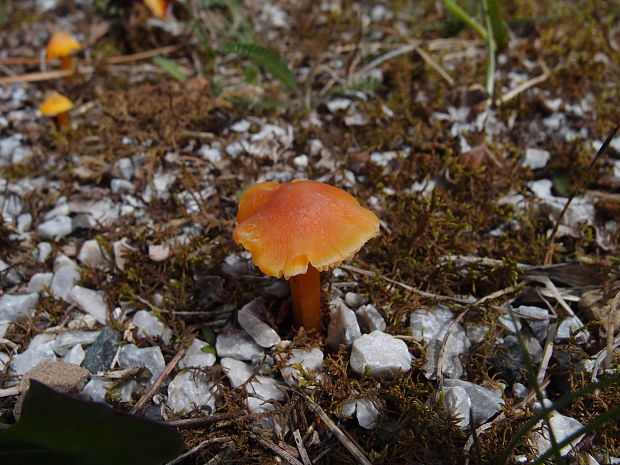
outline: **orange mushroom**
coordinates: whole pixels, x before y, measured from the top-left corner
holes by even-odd
[[[67,112],[73,107],[73,103],[66,97],[56,92],[54,92],[40,105],[39,110],[43,115],[50,116],[55,116],[58,126],[61,128],[70,126],[70,119]]]
[[[158,18],[163,20],[165,18],[168,7],[168,0],[143,0],[144,3],[154,16]]]
[[[321,330],[320,285],[319,273],[337,265],[353,256],[368,240],[379,233],[379,220],[373,212],[360,206],[356,199],[341,189],[320,182],[300,180],[285,184],[266,182],[253,185],[241,196],[237,215],[238,223],[233,232],[233,239],[251,252],[253,261],[265,274],[290,280],[293,306],[293,319],[296,326],[302,326],[307,330]]]
[[[72,55],[75,51],[79,50],[81,46],[79,42],[73,38],[73,36],[66,32],[62,31],[55,31],[52,35],[47,45],[46,54],[46,58],[49,60],[60,58],[61,62],[61,69],[68,70],[73,68],[74,63]]]

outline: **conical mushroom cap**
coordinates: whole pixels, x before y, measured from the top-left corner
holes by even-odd
[[[238,214],[238,225],[233,232],[233,239],[251,252],[254,263],[266,274],[276,277],[290,277],[306,273],[309,263],[321,272],[339,264],[353,255],[371,238],[379,233],[379,220],[373,212],[360,206],[356,199],[341,189],[316,181],[295,181],[284,185],[272,182],[259,183],[248,189],[240,199]]]
[[[73,38],[70,34],[63,31],[55,31],[52,35],[47,45],[46,54],[46,59],[52,59],[60,57],[67,56],[80,49],[80,43]]]
[[[154,16],[160,19],[164,19],[168,5],[168,0],[143,0],[144,3]]]
[[[43,115],[50,116],[54,116],[60,113],[65,112],[69,110],[73,107],[73,103],[66,97],[56,92],[54,92],[40,105],[39,110]]]

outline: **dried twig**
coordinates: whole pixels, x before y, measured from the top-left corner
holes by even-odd
[[[73,70],[53,70],[55,71],[50,71],[31,73],[23,74],[19,75],[0,78],[0,85],[4,85],[22,82],[33,82],[42,81],[61,78],[73,75],[76,72]]]
[[[427,64],[441,75],[446,81],[450,86],[454,86],[455,81],[442,66],[438,63],[427,53],[420,47],[416,45],[415,50]]]
[[[304,444],[300,433],[298,429],[293,432],[293,437],[295,441],[300,456],[304,465],[312,465]]]
[[[308,396],[303,393],[301,394],[307,399],[309,408],[320,417],[325,424],[332,432],[336,437],[351,454],[360,465],[371,465],[371,462],[366,457],[359,447],[341,430],[318,404]]]
[[[288,452],[288,451],[272,442],[253,433],[247,433],[249,437],[260,443],[262,445],[278,455],[280,457],[286,462],[291,465],[303,465],[300,461]]]
[[[190,450],[179,456],[171,461],[167,462],[166,465],[175,465],[181,463],[186,458],[194,454],[202,449],[207,446],[215,444],[220,444],[232,441],[232,437],[228,436],[224,436],[224,437],[208,439],[200,443],[196,446]]]
[[[620,291],[618,291],[615,296],[610,305],[609,308],[607,323],[606,347],[607,351],[607,355],[604,360],[603,365],[603,369],[605,370],[609,369],[614,358],[613,346],[614,338],[614,317],[617,311],[620,304]]]
[[[165,424],[179,428],[182,427],[188,427],[201,426],[213,424],[218,422],[235,418],[239,419],[243,419],[248,413],[244,410],[243,410],[222,414],[211,415],[204,417],[179,420],[166,422]],[[248,416],[254,416],[252,413]]]
[[[531,79],[521,84],[508,92],[498,99],[498,104],[503,104],[509,101],[528,89],[537,85],[547,80],[551,74],[550,71],[543,61],[541,64],[543,70],[542,74]]]
[[[13,387],[4,389],[0,389],[0,398],[14,396],[19,394],[20,392],[19,386],[15,386]]]
[[[455,302],[455,303],[468,305],[474,303],[475,299],[468,299],[446,296],[430,293],[416,289],[406,284],[381,275],[379,277],[388,282],[399,286],[409,291],[422,296],[439,300]],[[369,277],[377,277],[376,273],[354,266],[341,264],[340,268]]]
[[[143,396],[139,400],[133,408],[130,413],[134,415],[140,411],[147,403],[152,397],[159,388],[162,383],[172,371],[176,366],[180,360],[185,354],[187,350],[187,346],[181,348],[170,362],[166,366],[162,372],[159,376]]]
[[[555,223],[549,238],[549,243],[544,261],[545,266],[551,264],[553,256],[553,252],[555,245],[555,239],[560,225],[573,199],[593,170],[595,165],[598,160],[604,153],[620,128],[620,124],[612,130],[586,168],[577,182],[574,186],[566,202]]]

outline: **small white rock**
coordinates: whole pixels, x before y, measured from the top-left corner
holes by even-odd
[[[555,411],[550,414],[549,421],[556,440],[558,443],[585,426],[575,419],[563,415]],[[532,429],[533,433],[530,438],[530,445],[537,451],[540,456],[552,447],[549,431],[546,425],[541,419]],[[584,435],[580,435],[575,440],[559,449],[562,456],[567,454],[583,439]]]
[[[49,272],[47,273],[37,273],[32,276],[28,284],[27,289],[28,293],[37,293],[42,292],[50,288],[53,276],[53,273]]]
[[[526,167],[530,167],[532,169],[539,169],[545,167],[548,162],[550,158],[550,154],[547,150],[543,150],[534,148],[526,148],[525,156],[521,164]]]
[[[188,349],[184,357],[179,361],[178,368],[195,367],[201,368],[213,366],[216,360],[215,350],[213,348],[213,352],[206,352],[202,349],[206,347],[211,347],[207,343],[198,339],[194,339],[191,346]]]
[[[158,244],[156,245],[149,245],[149,258],[154,261],[157,262],[165,261],[169,256],[170,254],[170,249],[169,245],[165,244]]]
[[[126,252],[136,250],[128,244],[126,238],[123,238],[113,243],[113,249],[116,267],[122,271],[126,270],[125,269],[125,265],[127,260],[125,257]]]
[[[275,330],[265,323],[260,317],[260,310],[258,307],[258,300],[254,299],[239,310],[237,314],[237,319],[239,324],[253,339],[259,346],[266,348],[272,347],[276,345],[282,340]]]
[[[80,279],[80,274],[76,266],[73,262],[69,265],[60,267],[53,275],[50,287],[51,291],[54,296],[66,301],[71,290]]]
[[[107,323],[109,307],[106,301],[105,296],[102,292],[89,289],[79,286],[74,286],[69,293],[67,297],[69,301],[79,306],[84,312],[89,314],[95,318],[100,323],[105,325]]]
[[[369,304],[367,305],[363,305],[355,311],[358,321],[362,330],[367,333],[377,330],[382,331],[386,330],[386,322],[374,305]]]
[[[39,236],[45,239],[55,240],[60,239],[72,233],[73,231],[73,226],[71,218],[66,215],[58,215],[38,225],[37,232]]]
[[[127,344],[121,348],[119,355],[119,366],[126,368],[132,368],[137,367],[146,368],[152,373],[148,383],[150,385],[157,379],[164,369],[165,363],[160,347],[155,347],[139,348],[133,344]]]
[[[208,407],[210,411],[215,410],[217,400],[219,396],[219,392],[216,386],[210,382],[205,374],[195,370],[189,370],[178,374],[170,383],[168,387],[168,398],[165,404],[175,413],[188,413],[198,408]]]
[[[37,262],[40,263],[44,263],[50,255],[52,251],[52,247],[50,243],[48,242],[39,242],[37,245]]]
[[[351,292],[347,292],[344,299],[347,306],[352,309],[360,307],[368,302],[368,298],[364,296],[357,293]]]
[[[34,315],[36,305],[38,301],[39,297],[37,293],[30,293],[28,294],[7,294],[0,296],[0,320],[15,321],[23,321]]]
[[[310,349],[312,350],[293,349],[289,358],[286,362],[286,366],[282,367],[280,371],[285,381],[292,386],[296,385],[298,380],[303,379],[303,372],[310,372],[318,370],[322,367],[324,357],[322,351],[317,348]]]
[[[466,390],[460,386],[453,386],[455,387],[444,388],[444,407],[451,417],[459,418],[460,419],[457,425],[461,428],[466,428],[470,422],[470,418],[471,400]]]
[[[263,355],[264,351],[246,332],[232,329],[226,330],[217,337],[216,346],[217,354],[221,357],[230,357],[239,360],[252,360],[254,357]]]
[[[133,318],[133,323],[138,329],[138,334],[142,337],[146,336],[155,337],[160,337],[166,345],[168,344],[172,336],[172,330],[166,327],[164,323],[156,316],[151,312],[145,310],[141,310],[136,312]]]
[[[299,169],[303,169],[307,168],[309,160],[308,156],[304,154],[297,156],[293,158],[293,164]]]
[[[338,297],[333,297],[330,307],[330,320],[328,328],[327,345],[334,350],[341,344],[348,346],[352,344],[355,340],[361,336],[361,331],[355,313],[350,309],[346,305],[342,299]]]
[[[108,269],[108,263],[100,246],[96,240],[92,239],[84,242],[77,259],[84,265],[88,267],[104,270]]]
[[[369,334],[363,335],[357,339],[353,343],[350,361],[351,368],[358,374],[364,374],[368,369],[368,374],[373,377],[394,377],[400,373],[409,371],[411,367],[411,356],[405,342],[383,332],[376,330]]]
[[[38,334],[31,340],[27,349],[23,352],[14,356],[10,368],[18,374],[24,374],[44,360],[52,360],[56,362],[57,358],[53,350],[55,334]]]
[[[54,348],[55,353],[60,356],[65,356],[71,348],[77,345],[88,345],[92,344],[101,331],[72,331],[70,332],[65,332],[58,334],[55,341]]]
[[[63,359],[64,362],[80,366],[83,360],[85,356],[85,352],[81,344],[77,344],[70,349],[65,355]]]

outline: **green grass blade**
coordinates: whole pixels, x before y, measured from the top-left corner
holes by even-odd
[[[502,17],[499,0],[486,0],[486,14],[490,21],[492,31],[492,35],[495,41],[496,51],[502,51],[508,45],[509,35],[505,23]]]
[[[464,10],[453,0],[441,0],[443,4],[452,14],[463,22],[484,40],[487,41],[487,32],[484,27],[480,25],[477,21]]]
[[[8,22],[9,17],[12,7],[12,0],[0,0],[0,27],[1,27],[5,26]]]
[[[293,74],[287,65],[276,51],[255,44],[234,42],[226,42],[221,47],[221,52],[234,53],[244,58],[249,59],[266,70],[276,78],[283,84],[298,95],[300,94],[300,90],[296,82]]]
[[[560,448],[567,445],[580,436],[591,432],[609,422],[620,418],[620,406],[616,406],[616,407],[607,412],[604,413],[595,418],[582,428],[569,435],[558,444]],[[548,450],[529,465],[539,465],[544,463],[548,459],[549,459],[553,452],[552,450]]]
[[[159,67],[165,71],[171,76],[175,79],[180,82],[184,82],[186,80],[186,76],[184,74],[180,69],[177,64],[177,63],[172,60],[162,57],[157,56],[153,58],[153,62]]]
[[[544,401],[545,397],[537,381],[537,375],[522,335],[518,328],[516,318],[512,309],[512,307],[508,307],[510,316],[515,329],[516,336],[519,344],[520,349],[524,359],[529,380],[535,391],[537,399],[541,408],[541,417],[548,430],[553,453],[556,460],[556,464],[561,465],[565,464],[558,446],[558,442],[555,436],[550,420],[550,411],[546,406]]]
[[[568,405],[576,399],[582,396],[606,387],[620,382],[620,373],[614,375],[584,387],[576,391],[570,392],[554,403],[554,409],[558,410]],[[526,422],[515,434],[504,451],[498,463],[502,465],[507,463],[510,456],[525,435],[529,433],[536,423],[542,419],[542,412]]]
[[[493,22],[489,10],[490,0],[483,0],[483,6],[487,31],[487,60],[486,83],[486,88],[490,101],[493,102],[494,90],[495,67],[496,63],[495,59],[496,51],[496,41],[493,39],[494,35]]]

